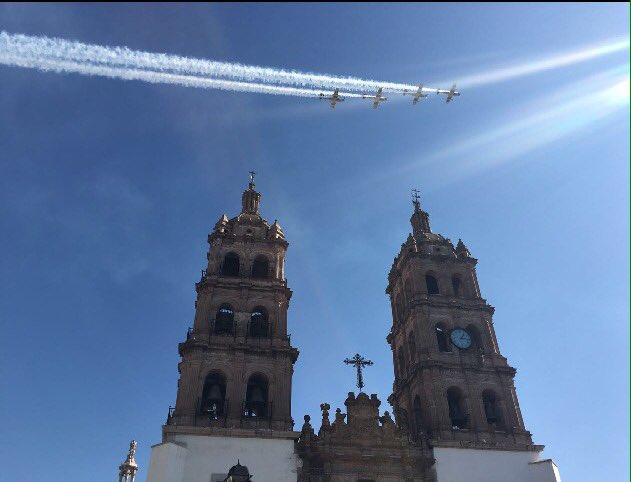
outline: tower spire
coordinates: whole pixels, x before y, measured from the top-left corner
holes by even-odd
[[[420,191],[416,188],[412,190],[412,202],[414,209],[411,219],[411,223],[413,228],[413,235],[418,241],[423,233],[431,233],[431,229],[429,223],[429,217],[428,213],[422,210],[420,204]]]
[[[138,466],[135,460],[135,457],[137,446],[136,440],[132,440],[130,443],[129,451],[125,461],[119,466],[119,482],[134,482],[136,474],[138,470]]]
[[[259,206],[261,195],[255,191],[255,187],[254,178],[257,172],[253,171],[249,171],[249,178],[248,189],[243,192],[242,199],[242,213],[255,215],[259,215]]]

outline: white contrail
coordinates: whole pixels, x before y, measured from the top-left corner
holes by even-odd
[[[193,87],[220,88],[231,90],[287,95],[313,96],[319,93],[308,89],[342,90],[365,93],[381,87],[387,93],[399,93],[416,91],[416,85],[284,70],[267,67],[249,66],[236,63],[217,62],[209,60],[131,50],[125,47],[113,47],[94,45],[54,38],[20,35],[0,31],[0,54],[6,59],[14,59],[12,65],[19,65],[15,59],[22,59],[24,66],[36,67],[51,62],[60,62],[67,66],[72,65],[72,69],[60,70],[99,75],[107,74],[94,73],[97,66],[116,73],[115,77],[159,82],[176,83]],[[462,87],[474,87],[491,84],[542,71],[565,66],[629,48],[629,39],[589,47],[525,63],[460,77],[458,84]],[[445,89],[422,87],[425,93],[447,93]],[[357,97],[347,92],[342,96]],[[79,72],[79,65],[85,71]],[[141,74],[132,74],[137,70]]]
[[[7,54],[0,49],[0,64],[37,69],[47,71],[75,73],[92,76],[100,76],[128,80],[137,80],[152,83],[161,83],[177,85],[188,87],[204,88],[244,92],[305,97],[319,97],[322,91],[281,86],[207,78],[147,70],[111,67],[109,66],[63,60],[17,56]],[[343,97],[362,98],[361,94],[344,92],[339,94]]]
[[[195,76],[228,79],[237,81],[327,89],[340,89],[365,92],[375,90],[380,87],[387,92],[415,91],[417,86],[403,83],[385,82],[348,77],[334,76],[285,70],[266,67],[248,66],[236,63],[217,62],[208,60],[131,50],[125,47],[113,47],[94,45],[54,38],[29,36],[18,34],[12,34],[2,31],[0,35],[0,51],[24,58],[41,58],[97,64],[120,68],[141,69]],[[437,92],[438,89],[424,87],[423,92]]]

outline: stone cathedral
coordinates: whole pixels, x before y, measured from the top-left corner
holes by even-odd
[[[285,255],[289,244],[279,222],[268,223],[260,214],[261,195],[256,191],[253,172],[242,198],[241,212],[235,217],[221,216],[209,237],[208,264],[196,286],[195,318],[184,340],[178,347],[180,358],[176,401],[162,429],[162,442],[153,446],[147,482],[218,482],[223,481],[300,482],[561,482],[553,461],[539,459],[543,446],[534,444],[522,418],[513,379],[516,372],[500,352],[493,325],[493,308],[481,296],[476,274],[477,261],[460,239],[455,247],[450,240],[431,231],[428,213],[422,209],[417,195],[413,199],[412,231],[395,257],[387,279],[387,292],[392,308],[392,325],[386,339],[391,349],[394,368],[393,390],[388,400],[394,412],[381,411],[379,397],[362,392],[362,357],[346,360],[357,365],[359,393],[349,392],[343,408],[321,403],[322,419],[316,424],[307,416],[295,427],[291,411],[292,375],[300,351],[292,346],[288,331],[288,309],[292,293],[285,277]]]

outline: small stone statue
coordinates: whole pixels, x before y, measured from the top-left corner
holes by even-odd
[[[341,425],[345,425],[345,421],[346,414],[342,413],[340,408],[337,408],[336,411],[335,416],[335,420],[333,424],[334,428]]]

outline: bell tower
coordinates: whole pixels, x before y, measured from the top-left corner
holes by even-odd
[[[163,427],[163,443],[153,447],[148,482],[172,482],[190,480],[225,480],[234,461],[239,459],[263,480],[273,480],[277,470],[285,474],[280,480],[296,481],[297,459],[294,453],[294,442],[298,435],[293,429],[294,422],[291,415],[291,398],[293,367],[299,351],[291,345],[287,327],[287,316],[291,292],[285,278],[285,257],[288,245],[284,233],[277,220],[270,224],[260,215],[261,194],[257,192],[252,171],[247,189],[242,194],[241,212],[235,217],[221,216],[208,237],[207,265],[196,285],[195,317],[184,341],[179,344],[179,376],[175,406],[170,408],[166,423]]]
[[[481,296],[476,273],[476,260],[460,239],[455,247],[450,240],[431,231],[428,213],[421,209],[420,200],[415,191],[411,219],[412,231],[395,258],[388,276],[387,294],[390,298],[393,322],[387,340],[392,350],[395,372],[391,401],[398,419],[403,418],[410,429],[411,438],[426,441],[433,447],[448,447],[536,451],[543,447],[533,445],[530,433],[525,429],[513,380],[516,372],[500,352],[493,325],[494,309]]]
[[[247,429],[264,428],[291,430],[293,426],[291,414],[291,380],[298,351],[291,346],[287,330],[287,313],[291,293],[284,276],[285,255],[288,245],[281,227],[276,221],[271,226],[260,216],[259,209],[261,195],[255,189],[253,172],[248,187],[243,193],[241,214],[229,220],[224,213],[209,236],[208,264],[196,286],[197,295],[195,319],[185,341],[178,346],[182,360],[179,365],[180,377],[175,408],[169,419],[169,424],[215,427],[235,427]]]

